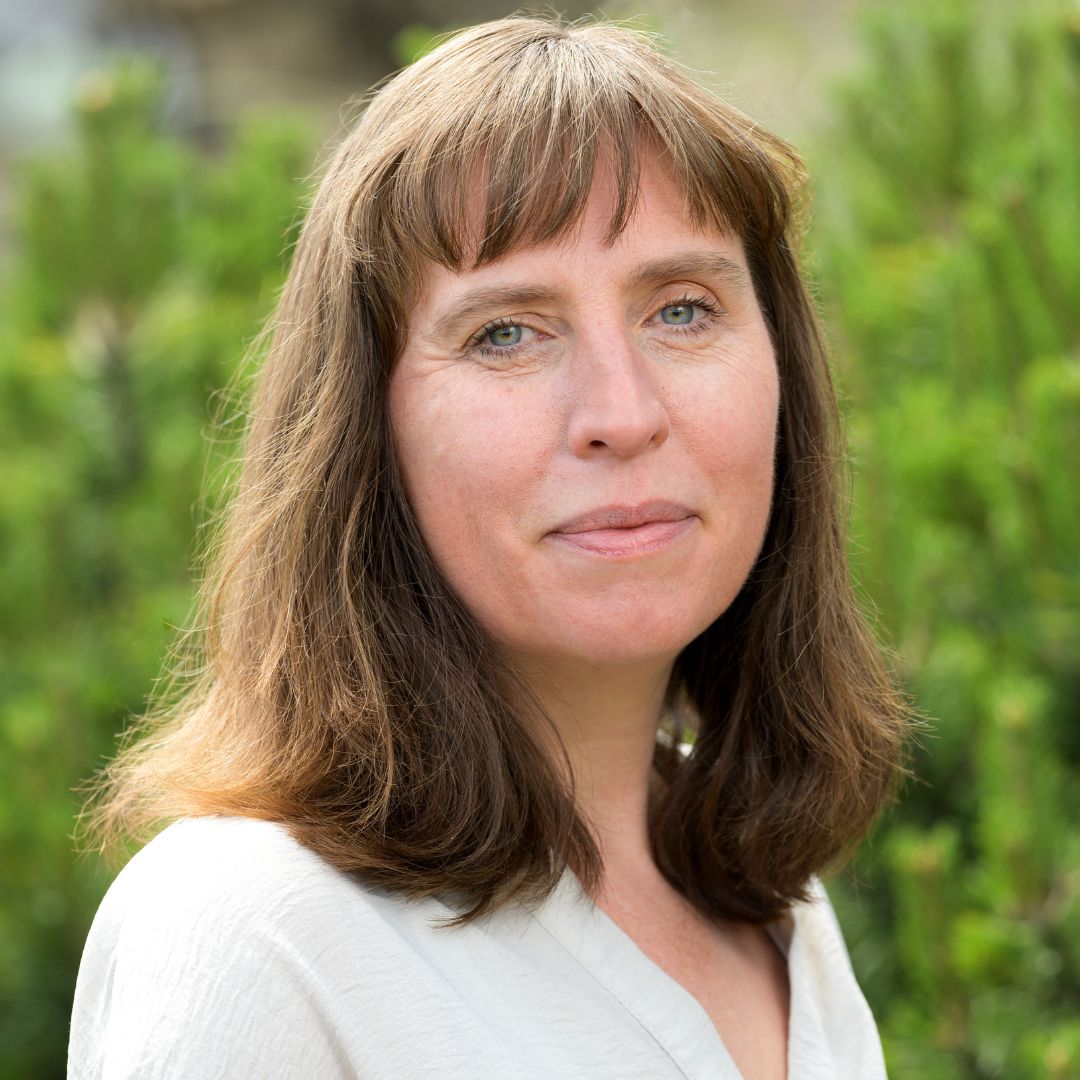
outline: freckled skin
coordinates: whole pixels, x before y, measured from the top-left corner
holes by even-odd
[[[650,260],[683,253],[720,252],[746,270],[745,254],[738,237],[691,227],[681,192],[656,161],[647,161],[637,211],[622,236],[610,248],[602,241],[612,214],[613,194],[606,177],[597,177],[579,233],[558,242],[519,249],[495,263],[461,274],[430,266],[390,388],[391,425],[407,492],[434,557],[447,580],[488,631],[511,655],[535,666],[580,661],[592,666],[632,666],[670,660],[730,605],[760,550],[771,504],[779,382],[771,340],[753,290],[703,270],[657,282],[632,284],[634,271]],[[627,559],[611,559],[571,549],[548,534],[568,518],[611,503],[636,504],[656,499],[676,501],[694,514],[690,529],[665,549]],[[554,298],[513,308],[491,307],[437,338],[433,327],[469,291],[481,286],[546,287]],[[712,313],[685,301],[699,297],[717,309]]]

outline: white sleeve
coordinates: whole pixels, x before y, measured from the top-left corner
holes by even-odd
[[[357,1080],[336,1036],[341,1017],[334,1014],[334,998],[285,930],[254,899],[250,886],[231,888],[229,875],[217,872],[184,877],[184,865],[151,858],[139,863],[141,852],[117,879],[102,902],[89,933],[78,975],[70,1032],[67,1080],[292,1080]]]

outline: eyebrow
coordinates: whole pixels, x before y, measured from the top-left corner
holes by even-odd
[[[558,298],[558,289],[527,287],[491,287],[472,290],[463,295],[435,323],[430,333],[431,338],[441,339],[449,336],[460,324],[472,320],[492,308],[518,308],[529,305],[551,302]]]
[[[646,262],[634,270],[626,284],[631,290],[668,280],[701,275],[721,278],[728,286],[740,290],[750,290],[751,282],[746,269],[731,259],[716,252],[698,251],[672,255]],[[494,308],[510,309],[558,301],[561,291],[552,288],[535,286],[493,286],[471,290],[456,299],[452,306],[435,321],[429,336],[436,339],[448,337],[462,324]]]
[[[630,278],[629,287],[635,288],[659,282],[688,276],[703,275],[722,278],[728,285],[738,289],[748,289],[752,286],[746,268],[731,259],[716,252],[689,252],[684,254],[677,254],[648,262],[639,267]]]

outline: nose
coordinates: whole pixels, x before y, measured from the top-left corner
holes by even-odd
[[[623,327],[604,331],[599,326],[580,344],[573,366],[575,375],[570,390],[569,445],[575,455],[585,457],[608,454],[620,457],[630,457],[663,443],[670,432],[669,414],[656,380],[659,375]]]

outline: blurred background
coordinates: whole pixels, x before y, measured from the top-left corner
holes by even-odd
[[[828,882],[862,987],[879,1022],[891,1076],[902,1078],[1080,1078],[1080,391],[1080,4],[1062,2],[787,0],[653,2],[601,10],[663,33],[674,53],[747,113],[799,146],[809,162],[815,203],[804,253],[832,344],[853,467],[850,545],[853,573],[917,705],[932,721],[912,760],[916,774],[846,873]],[[129,716],[142,710],[193,596],[196,557],[237,425],[211,425],[216,403],[275,298],[318,166],[350,113],[343,104],[424,49],[434,34],[513,10],[478,0],[8,0],[0,15],[0,1080],[62,1077],[74,977],[90,920],[111,876],[95,858],[75,858],[71,837],[81,784],[109,756]]]

